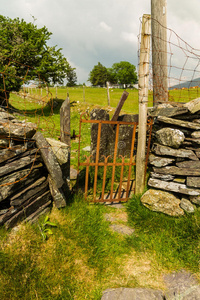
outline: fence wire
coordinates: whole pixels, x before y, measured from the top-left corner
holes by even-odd
[[[47,83],[34,68],[0,55],[0,171],[0,197],[2,188],[19,182],[29,176],[37,163],[39,148],[33,156],[31,149],[35,147],[32,132],[39,130],[43,132],[44,136],[53,137],[57,137],[60,135],[60,131],[56,130],[53,118],[53,113],[54,103],[53,98]],[[4,167],[7,162],[11,163],[19,156],[24,154],[27,150],[31,153],[26,156],[30,156],[30,164],[27,164],[26,168],[28,172],[26,175],[16,180],[7,180],[1,173]],[[12,92],[13,87],[19,87],[19,92]],[[16,170],[20,169],[17,165]],[[18,71],[14,71],[16,67]],[[7,173],[9,176],[9,169]],[[35,79],[33,79],[33,73]]]
[[[30,121],[35,123],[37,128],[43,131],[47,131],[49,136],[53,136],[55,129],[55,125],[52,118],[53,112],[53,98],[51,93],[45,80],[41,78],[39,73],[32,67],[25,65],[19,63],[15,61],[0,55],[0,111],[6,111],[7,113],[11,112],[20,119],[23,119],[23,127]],[[20,86],[19,92],[14,92],[10,91],[10,86]],[[17,75],[15,71],[15,65],[20,71],[21,75]],[[30,72],[35,74],[35,80],[31,80]],[[20,126],[19,122],[16,126]],[[27,135],[24,135],[25,140]]]
[[[156,26],[159,26],[161,33],[165,29],[167,34],[165,39],[165,35],[152,36],[151,41],[154,37],[155,48],[154,46],[154,54],[158,57],[157,61],[162,75],[162,69],[167,68],[168,100],[176,102],[186,102],[199,97],[200,83],[200,49],[196,49],[191,46],[178,35],[174,30],[167,28],[163,26],[156,20],[150,20],[153,22],[157,23]],[[164,90],[165,88],[162,76],[159,78],[153,80],[152,46],[151,44],[150,55],[150,63],[149,84],[149,93],[151,98],[153,89],[157,86],[160,90]],[[140,22],[140,32],[138,36],[138,43],[139,47],[138,52],[138,60],[139,62],[140,47],[141,43],[140,41],[142,26],[142,19]],[[162,65],[162,61],[161,56],[167,54],[167,65]],[[160,43],[166,43],[166,52],[159,48]]]

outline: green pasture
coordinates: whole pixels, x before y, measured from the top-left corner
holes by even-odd
[[[81,87],[75,87],[65,88],[67,87],[50,88],[47,92],[46,88],[40,89],[30,89],[26,88],[26,94],[22,93],[18,94],[13,93],[10,97],[10,104],[15,108],[19,118],[36,123],[38,127],[46,137],[51,137],[58,139],[60,135],[60,108],[63,102],[67,97],[69,95],[71,106],[71,134],[73,134],[73,130],[75,130],[75,134],[79,135],[79,128],[80,116],[84,113],[90,112],[93,108],[100,107],[106,109],[109,113],[112,116],[124,90],[116,88],[109,88],[110,98],[110,106],[108,106],[107,92],[106,88]],[[169,91],[169,101],[178,102],[187,102],[198,97],[198,89],[191,89],[187,90],[177,90]],[[122,109],[122,113],[134,114],[138,114],[138,89],[127,89],[129,95]],[[89,145],[90,145],[90,124],[83,124],[82,129],[81,149]],[[71,162],[74,167],[77,167],[77,159],[78,139],[72,140],[71,147]],[[153,107],[153,96],[152,91],[149,91],[148,107]]]

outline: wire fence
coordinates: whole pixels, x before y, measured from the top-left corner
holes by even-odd
[[[52,135],[55,127],[54,123],[52,119],[53,111],[53,98],[51,93],[46,82],[41,78],[39,73],[32,67],[25,65],[19,63],[15,61],[0,55],[0,112],[11,112],[19,119],[23,119],[23,123],[19,122],[14,125],[16,126],[26,128],[26,124],[28,124],[28,119],[34,122],[37,129],[48,131],[48,134]],[[32,74],[30,77],[30,73],[35,73],[35,80],[31,80]],[[11,124],[12,123],[8,121],[7,125],[8,129]],[[25,131],[24,136],[25,140],[27,137]],[[13,92],[15,89],[20,91]],[[14,71],[16,67],[17,71]]]
[[[32,136],[30,133],[33,128],[34,131],[41,130],[46,135],[53,137],[60,135],[60,131],[56,130],[55,121],[53,116],[54,110],[54,104],[53,97],[46,82],[41,78],[39,73],[30,66],[24,65],[0,55],[0,151],[6,149],[17,151],[17,146],[21,143],[25,148],[32,143]],[[167,44],[167,67],[168,97],[169,101],[184,102],[198,97],[200,86],[200,50],[195,49],[182,39],[172,30],[167,28],[167,40],[163,41]],[[153,83],[152,60],[150,62],[150,76],[149,89],[151,98],[154,82]],[[12,88],[16,84],[20,87],[19,92],[11,92]],[[158,57],[162,56],[162,52],[159,47],[155,50]],[[35,73],[36,80],[32,80],[30,73]],[[159,81],[160,88],[163,88],[161,77]],[[163,40],[163,37],[157,36],[156,40]],[[18,73],[15,72],[15,65],[20,72]],[[30,167],[30,171],[33,169],[33,163]],[[166,66],[160,65],[161,69]],[[0,182],[0,187],[4,184]],[[30,122],[35,123],[33,126]],[[83,94],[85,97],[85,89]]]
[[[151,96],[151,91],[155,88],[162,90],[166,89],[164,81],[167,80],[168,92],[168,100],[176,102],[186,102],[198,97],[199,97],[200,81],[200,49],[196,49],[191,46],[178,35],[174,30],[167,28],[163,26],[156,20],[151,20],[151,22],[155,22],[156,26],[160,27],[160,32],[166,31],[166,35],[158,34],[151,37],[154,39],[154,54],[157,58],[156,62],[160,69],[160,75],[158,74],[155,80],[155,74],[153,74],[153,64],[152,59],[153,55],[152,50],[152,44],[151,47],[150,54],[150,58],[149,91]],[[142,23],[141,19],[140,33],[138,37],[139,41],[138,43],[139,47],[138,54],[140,53],[140,42]],[[158,46],[164,43],[166,44],[165,50],[161,50],[163,49]],[[162,58],[164,54],[167,57],[165,65]],[[167,68],[167,74],[168,75],[163,75],[166,68]],[[167,76],[167,78],[163,77]]]

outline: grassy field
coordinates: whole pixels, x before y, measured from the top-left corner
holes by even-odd
[[[134,197],[125,205],[123,210],[117,210],[111,207],[100,205],[89,205],[83,201],[83,194],[71,196],[66,208],[61,210],[53,209],[49,217],[56,226],[51,228],[53,235],[48,235],[48,239],[44,240],[38,225],[23,224],[19,227],[8,232],[0,227],[0,300],[29,300],[36,299],[43,300],[60,299],[79,300],[87,299],[100,300],[102,295],[102,291],[108,288],[123,287],[142,287],[158,289],[165,289],[163,274],[183,269],[191,271],[200,279],[200,209],[191,215],[186,215],[179,218],[172,218],[166,215],[152,212],[140,204],[140,197]],[[30,121],[36,122],[45,135],[59,137],[59,108],[69,92],[71,107],[71,130],[75,129],[78,135],[80,114],[95,107],[104,107],[112,114],[124,90],[112,90],[111,95],[111,107],[107,107],[106,89],[85,88],[85,103],[83,99],[83,88],[77,88],[63,89],[59,88],[57,92],[57,106],[52,112],[51,105],[46,105],[48,98],[41,104],[41,97],[34,95],[29,98],[21,98],[15,94],[11,96],[10,102],[20,114],[20,118],[25,118]],[[127,224],[136,230],[131,236],[127,237],[111,231],[109,227],[109,222],[105,220],[105,214],[109,214],[119,220],[116,224]],[[130,94],[122,111],[129,113],[138,113],[138,96],[136,90],[129,90]],[[194,89],[189,93],[183,90],[181,98],[178,90],[170,92],[171,99],[186,103],[191,97],[196,98],[198,94]],[[72,140],[72,164],[76,165],[77,157],[77,141]],[[89,126],[83,130],[83,145],[89,145]],[[51,88],[52,98],[56,98],[56,90]],[[41,217],[40,228],[44,228],[45,220]],[[152,105],[152,95],[150,95],[149,107]]]
[[[57,226],[52,228],[52,235],[45,241],[37,225],[24,224],[8,233],[4,229],[0,229],[0,300],[28,300],[32,299],[49,300],[54,299],[81,300],[86,299],[100,300],[104,289],[122,287],[141,287],[157,289],[165,289],[163,274],[184,269],[192,272],[200,279],[199,265],[200,259],[200,210],[194,214],[179,218],[172,218],[163,214],[155,213],[142,206],[138,198],[132,198],[124,210],[118,210],[100,205],[89,205],[82,200],[82,195],[77,195],[66,208],[61,210],[53,209],[50,215],[50,220]],[[111,214],[112,218],[118,218],[125,219],[126,209],[129,217],[129,225],[135,229],[134,233],[128,237],[112,232],[109,226],[109,222],[105,221],[104,214]],[[44,221],[43,217],[40,222],[41,228]]]

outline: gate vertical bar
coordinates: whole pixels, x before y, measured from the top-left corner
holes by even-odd
[[[104,166],[103,180],[102,187],[102,192],[101,199],[103,200],[104,199],[105,189],[106,178],[107,170],[107,165],[109,156],[107,157],[105,157]]]
[[[149,79],[149,63],[150,51],[151,29],[151,15],[143,15],[142,27],[141,40],[140,51],[139,74],[139,116],[138,139],[137,153],[136,162],[136,188],[135,190],[136,194],[142,194],[145,184],[144,178],[145,168],[145,162],[146,140],[147,118],[148,91]]]
[[[90,157],[87,157],[86,173],[85,178],[85,201],[87,198],[88,189],[89,177],[89,171],[90,161]]]
[[[116,130],[115,143],[114,153],[113,164],[112,176],[111,185],[110,200],[112,199],[113,195],[114,186],[115,170],[116,166],[117,150],[118,146],[119,130],[119,124],[118,122]]]
[[[102,123],[100,123],[102,122],[98,123],[98,128],[97,143],[96,153],[95,168],[94,183],[94,189],[93,196],[94,200],[96,199],[97,183],[98,168],[99,158],[100,143],[101,135],[101,129]]]
[[[122,163],[121,167],[120,180],[118,194],[118,199],[120,202],[121,198],[121,193],[122,185],[124,170],[124,165],[125,157],[121,156],[122,158]]]

